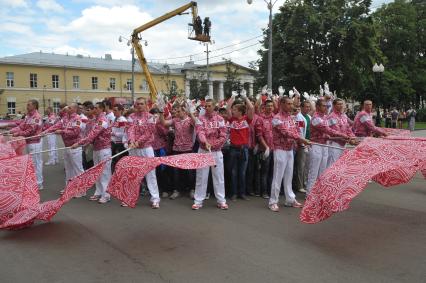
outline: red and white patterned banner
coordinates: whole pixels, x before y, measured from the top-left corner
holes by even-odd
[[[104,168],[105,161],[79,175],[73,178],[67,185],[62,196],[58,199],[41,203],[31,156],[25,155],[12,158],[0,160],[0,176],[4,176],[1,180],[6,180],[0,182],[0,229],[18,229],[30,226],[37,220],[49,221],[60,209],[64,204],[77,195],[88,190],[96,182]]]
[[[32,159],[30,155],[24,155],[0,160],[0,228],[19,228],[31,225],[38,213],[38,207],[40,200]]]
[[[392,136],[396,136],[409,137],[411,136],[411,132],[409,130],[403,129],[386,128],[382,128],[385,132],[387,135]]]
[[[30,155],[24,155],[10,158],[0,159],[0,229],[18,229],[30,226],[37,220],[49,221],[60,209],[63,205],[74,197],[86,191],[93,186],[101,174],[105,165],[104,161],[70,180],[67,185],[62,196],[58,199],[40,203],[40,197],[36,181],[34,167],[32,163],[32,159]],[[134,207],[139,196],[139,185],[145,175],[159,165],[164,164],[175,167],[186,169],[195,169],[215,165],[214,159],[211,154],[183,154],[181,155],[155,158],[127,157],[123,158],[116,166],[116,171],[110,182],[111,195],[116,196],[119,200],[124,201]]]
[[[108,192],[113,196],[131,207],[135,207],[139,196],[140,184],[146,174],[161,164],[184,169],[196,169],[216,165],[213,156],[209,153],[205,154],[193,153],[170,156],[149,158],[130,156],[124,157],[116,164],[115,171],[108,188]]]
[[[334,213],[343,211],[349,208],[350,203],[367,185],[369,180],[373,180],[386,187],[406,183],[420,170],[426,179],[426,139],[413,138],[407,137],[390,137],[385,139],[367,138],[353,150],[347,150],[342,154],[341,158],[330,167],[319,177],[307,199],[300,215],[300,221],[307,223],[316,223],[324,220],[328,218]]]
[[[23,138],[22,137],[0,136],[0,159],[11,157],[17,155],[25,155],[26,141],[21,139]]]

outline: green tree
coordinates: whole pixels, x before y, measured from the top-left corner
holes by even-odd
[[[416,100],[415,92],[417,91],[413,88],[413,81],[421,79],[416,77],[419,71],[417,62],[420,60],[418,51],[419,47],[417,39],[417,14],[415,5],[411,1],[401,0],[397,0],[394,2],[383,6],[374,13],[374,17],[379,44],[384,56],[385,68],[383,87],[383,95],[385,106],[401,106],[406,107]]]
[[[282,5],[273,20],[273,89],[276,90],[282,84],[287,90],[294,86],[300,90],[318,93],[319,85],[326,81],[330,84],[332,90],[336,90],[340,96],[351,97],[363,94],[367,88],[371,86],[373,81],[371,69],[375,58],[382,56],[375,42],[375,32],[369,8],[372,0],[359,1],[355,0],[295,0]],[[266,84],[267,50],[261,50],[260,53],[258,85]],[[264,47],[267,48],[267,31],[265,31]]]
[[[239,70],[238,66],[233,65],[231,61],[230,60],[226,60],[225,64],[226,68],[226,79],[224,83],[224,93],[225,99],[229,98],[232,94],[232,91],[240,90],[241,86],[241,83],[239,78],[238,77],[238,70]]]

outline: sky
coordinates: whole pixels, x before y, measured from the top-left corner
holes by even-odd
[[[66,1],[52,0],[40,0],[36,1],[24,0],[0,0],[0,57],[9,56],[40,51],[48,53],[102,57],[110,53],[114,59],[131,59],[131,53],[126,41],[119,42],[119,36],[129,38],[133,29],[189,2],[188,0],[70,0]],[[261,48],[260,41],[263,29],[267,27],[269,11],[264,0],[254,0],[250,6],[246,0],[198,0],[198,14],[203,18],[209,16],[212,23],[211,36],[214,42],[209,46],[211,62],[217,62],[228,59],[245,66],[258,59],[257,51]],[[148,61],[170,63],[182,63],[192,60],[199,64],[206,64],[206,46],[196,41],[188,40],[188,24],[191,20],[191,15],[187,14],[172,18],[142,33],[142,38],[148,42],[148,46],[143,46],[145,55]],[[377,8],[383,3],[391,2],[391,0],[373,0],[372,8]],[[285,0],[277,0],[272,12],[276,13]]]

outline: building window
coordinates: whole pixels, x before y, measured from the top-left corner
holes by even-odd
[[[59,75],[52,75],[52,88],[59,88]]]
[[[73,88],[75,89],[79,89],[80,87],[80,83],[79,76],[73,76]]]
[[[6,72],[6,86],[9,87],[14,87],[14,73],[12,72]]]
[[[92,89],[98,89],[98,77],[92,77]]]
[[[142,81],[141,90],[144,91],[148,91],[148,84],[146,80],[144,80]]]
[[[7,102],[8,115],[9,114],[16,114],[16,102]]]
[[[126,86],[128,91],[131,91],[133,87],[132,84],[132,79],[127,79],[127,83]]]
[[[53,111],[56,113],[58,113],[60,109],[60,101],[53,101]]]
[[[109,86],[110,90],[115,90],[116,88],[116,79],[114,78],[110,78],[110,84]]]
[[[171,81],[171,89],[172,91],[176,91],[177,89],[177,85],[176,81]]]
[[[7,113],[10,114],[16,114],[16,98],[14,97],[7,97],[6,102],[7,100]]]
[[[37,88],[37,74],[33,73],[30,73],[30,87],[33,88]]]

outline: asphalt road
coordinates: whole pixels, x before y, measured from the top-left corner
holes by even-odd
[[[72,200],[48,223],[38,223],[31,228],[18,231],[0,231],[0,282],[376,282],[426,282],[426,181],[418,174],[409,184],[386,189],[373,183],[353,202],[349,210],[335,215],[325,222],[313,225],[303,224],[298,219],[299,209],[283,208],[278,214],[267,210],[265,200],[259,198],[231,203],[229,211],[221,211],[215,208],[215,201],[211,198],[200,211],[191,211],[191,200],[185,197],[175,200],[163,200],[159,210],[152,210],[147,199],[143,198],[135,209],[121,207],[117,201],[102,205],[83,199]],[[63,169],[58,165],[45,170],[46,190],[42,192],[42,200],[55,199],[63,186]],[[419,132],[415,135],[426,136],[426,131]]]

